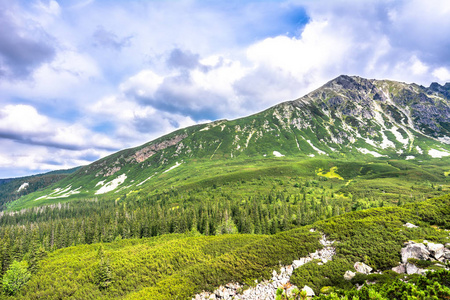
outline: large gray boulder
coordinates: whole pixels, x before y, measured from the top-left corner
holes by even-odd
[[[431,254],[432,255],[433,255],[435,259],[440,260],[440,258],[444,256],[444,250],[445,248],[443,244],[428,243],[427,246],[428,249]]]
[[[405,247],[401,249],[402,263],[406,263],[409,258],[411,258],[423,260],[428,260],[430,257],[430,253],[427,248],[424,244],[420,243],[409,242]]]
[[[369,266],[361,262],[356,262],[354,265],[356,272],[362,273],[367,275],[368,274],[372,271],[372,268]]]

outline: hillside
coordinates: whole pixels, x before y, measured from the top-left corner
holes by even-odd
[[[224,172],[208,173],[220,166],[236,163],[245,165],[249,160],[263,164],[271,158],[294,158],[298,160],[306,160],[312,157],[324,159],[351,161],[368,161],[393,159],[411,162],[411,166],[420,169],[424,161],[436,158],[449,158],[450,153],[449,126],[450,112],[448,84],[443,86],[434,83],[428,88],[416,85],[383,80],[369,80],[358,77],[340,76],[313,92],[297,100],[282,103],[255,115],[231,121],[223,120],[178,130],[172,133],[138,147],[121,151],[84,167],[46,190],[23,197],[9,206],[12,210],[70,200],[95,197],[124,198],[143,189],[147,192],[156,186],[160,188],[172,188],[167,179],[174,174],[183,172],[194,181],[199,181]],[[450,170],[444,170],[434,174],[439,176]]]

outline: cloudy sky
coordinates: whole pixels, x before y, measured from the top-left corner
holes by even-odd
[[[257,112],[280,102],[297,98],[341,74],[357,75],[370,78],[415,82],[427,86],[434,81],[442,84],[450,80],[450,0],[311,1],[281,1],[203,0],[173,1],[151,0],[117,1],[95,0],[0,0],[0,178],[14,177],[83,165],[123,148],[137,146],[178,128],[223,118],[231,119]]]

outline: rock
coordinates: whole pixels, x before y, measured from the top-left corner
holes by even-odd
[[[408,222],[409,223],[404,224],[403,226],[407,227],[408,228],[415,228],[419,227],[413,224]]]
[[[428,243],[427,247],[429,251],[434,257],[434,258],[438,260],[443,256],[444,256],[444,245],[442,244]]]
[[[357,273],[348,270],[348,271],[345,272],[344,277],[345,280],[351,280],[356,274]]]
[[[450,259],[450,250],[448,249],[444,249],[444,255],[445,259]]]
[[[393,269],[391,270],[399,274],[403,274],[406,273],[406,268],[404,264],[400,264],[399,266],[391,268]]]
[[[406,266],[406,273],[409,274],[423,274],[424,270],[423,269],[419,269],[418,267],[413,264],[409,263],[407,263]]]
[[[303,257],[305,258],[301,258],[298,260],[293,261],[292,265],[294,269],[295,269],[301,266],[310,261],[311,261],[311,258],[307,257],[308,258]]]
[[[405,263],[407,262],[408,258],[413,258],[423,260],[428,260],[430,257],[430,253],[427,249],[425,245],[421,243],[418,243],[410,242],[405,247],[401,249],[402,262]]]
[[[354,265],[356,272],[362,273],[367,275],[368,274],[372,271],[373,268],[361,262],[356,262]]]
[[[211,294],[209,298],[207,299],[211,300],[215,300],[216,299],[216,295],[215,294]]]
[[[450,243],[446,243],[445,246],[445,248],[450,249]]]
[[[302,290],[302,291],[306,291],[307,295],[307,297],[311,297],[315,296],[315,294],[313,290],[309,286],[305,285]]]

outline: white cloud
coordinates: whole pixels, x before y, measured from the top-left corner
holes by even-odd
[[[29,105],[20,105],[7,105],[2,109],[0,109],[0,130],[4,135],[6,134],[19,135],[23,134],[27,135],[44,134],[48,134],[50,131],[50,126],[48,118],[39,114],[35,108]]]
[[[440,81],[450,81],[450,72],[447,68],[443,67],[442,67],[435,69],[432,74]]]
[[[66,124],[58,120],[51,119],[44,115],[41,115],[33,106],[20,104],[18,105],[6,105],[0,112],[0,138],[14,140],[26,144],[31,144],[47,146],[58,148],[77,149],[97,148],[104,149],[113,149],[117,147],[117,143],[115,143],[108,137],[103,134],[93,132],[81,124]]]

